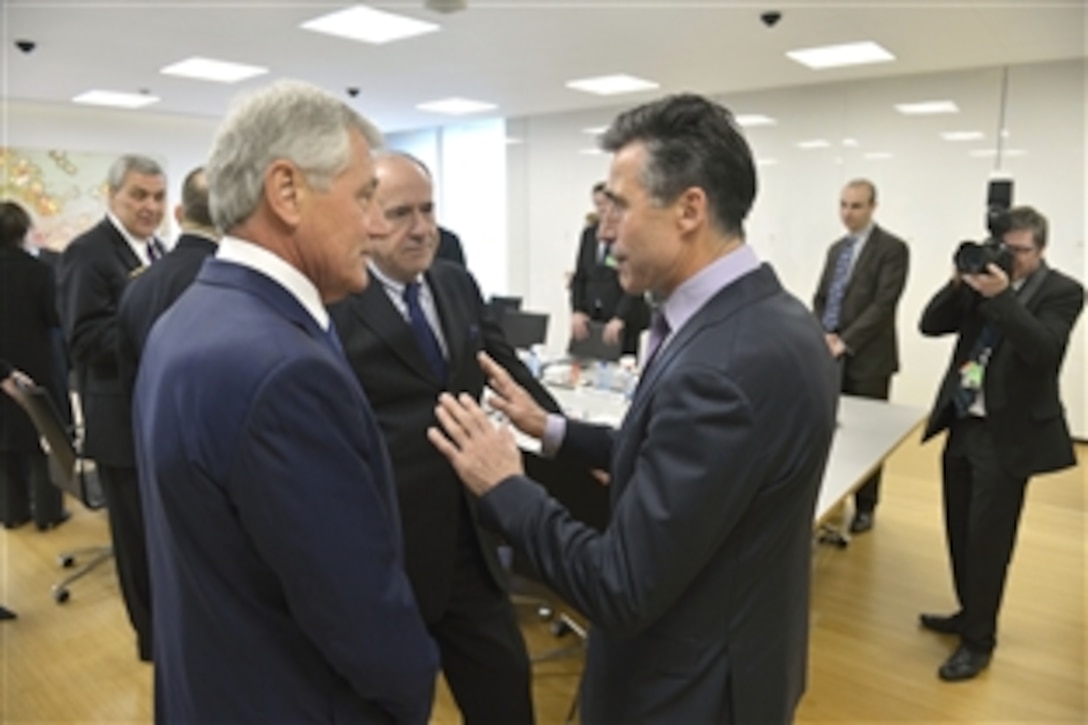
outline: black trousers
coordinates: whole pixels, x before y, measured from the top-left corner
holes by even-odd
[[[441,618],[429,624],[429,631],[439,647],[442,669],[466,725],[517,725],[534,722],[531,689],[531,670],[526,647],[507,593],[496,585],[481,555],[473,532],[471,536],[460,536],[454,582],[449,603]]]
[[[18,525],[33,518],[38,528],[43,529],[59,522],[64,512],[62,491],[53,484],[49,475],[47,457],[41,450],[16,452],[10,451],[0,452],[0,522],[9,527]]]
[[[1027,479],[1010,475],[1000,467],[993,441],[985,421],[981,418],[967,417],[952,424],[942,457],[943,491],[947,540],[955,589],[961,607],[960,624],[963,643],[975,651],[990,652],[996,645],[996,625],[1023,504]]]
[[[97,468],[108,510],[112,543],[121,591],[128,615],[137,635],[138,656],[141,660],[152,661],[152,633],[150,579],[144,520],[136,468],[108,466],[100,464]]]
[[[857,379],[851,377],[849,361],[844,363],[841,384],[842,393],[870,399],[889,400],[891,376],[876,378]],[[878,466],[866,481],[854,494],[855,507],[857,511],[873,512],[879,500],[880,488],[882,477],[882,466]]]

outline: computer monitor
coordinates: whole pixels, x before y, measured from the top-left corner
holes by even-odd
[[[519,311],[522,303],[522,298],[517,296],[500,296],[492,295],[489,299],[487,305],[496,320],[501,321],[507,311]]]
[[[542,344],[547,336],[548,314],[507,310],[500,321],[505,336],[510,345],[519,349],[528,349],[537,344]]]
[[[612,344],[606,343],[603,338],[603,332],[607,323],[591,321],[588,324],[588,334],[585,339],[577,340],[572,337],[569,344],[568,351],[569,355],[576,358],[610,361],[617,361],[623,354],[621,343]]]

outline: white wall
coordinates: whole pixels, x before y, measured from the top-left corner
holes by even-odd
[[[842,183],[860,175],[874,180],[881,194],[877,222],[905,238],[911,246],[911,270],[898,315],[903,369],[893,382],[893,400],[929,408],[948,360],[953,340],[921,338],[916,325],[926,301],[949,278],[952,252],[960,239],[984,237],[983,215],[987,182],[996,159],[969,155],[969,151],[994,147],[998,131],[1003,68],[978,70],[735,94],[719,99],[737,113],[763,113],[779,120],[776,126],[751,128],[746,132],[758,158],[776,162],[759,166],[760,192],[748,226],[749,242],[777,269],[785,285],[806,303],[810,302],[827,246],[843,232],[836,212]],[[604,111],[549,115],[510,121],[508,132],[524,141],[508,150],[511,292],[523,294],[529,306],[553,313],[548,347],[562,350],[569,322],[563,278],[573,266],[577,241],[592,184],[606,175],[608,158],[578,152],[594,142],[582,129],[607,123],[623,106]],[[1047,257],[1052,265],[1082,281],[1087,280],[1085,199],[1085,60],[1010,67],[1005,118],[1005,148],[1026,152],[1004,157],[1001,167],[1015,178],[1014,203],[1034,205],[1050,218],[1051,230]],[[1088,346],[1083,319],[1075,330],[1062,377],[1063,395],[1076,436],[1088,437]],[[955,115],[908,117],[894,111],[894,103],[954,99],[962,111]],[[982,142],[950,142],[939,137],[941,131],[984,131]],[[829,149],[802,150],[795,143],[819,137],[831,141]],[[892,153],[891,159],[866,158],[874,152]],[[843,139],[854,139],[858,145],[843,146]]]
[[[173,116],[135,111],[121,111],[52,104],[39,104],[4,100],[0,123],[0,146],[108,153],[139,153],[165,160],[168,180],[168,200],[171,209],[179,201],[181,181],[191,169],[205,162],[217,124],[216,120],[191,117]]]

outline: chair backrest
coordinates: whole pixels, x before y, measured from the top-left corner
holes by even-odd
[[[576,340],[572,337],[569,344],[568,353],[572,357],[605,361],[617,361],[622,355],[622,346],[618,344],[609,344],[604,341],[603,334],[605,323],[591,320],[588,324],[588,334],[586,338],[581,340]]]
[[[15,400],[27,413],[39,434],[42,446],[48,456],[52,482],[58,487],[77,498],[87,507],[93,509],[101,508],[105,502],[93,461],[82,456],[70,432],[65,426],[52,398],[44,388],[16,386]]]
[[[508,310],[500,320],[504,335],[511,346],[520,349],[528,349],[537,344],[541,344],[546,340],[549,315],[545,313],[537,313]]]
[[[515,296],[498,296],[492,295],[488,300],[487,307],[494,319],[501,322],[507,311],[519,311],[522,303],[522,298]]]

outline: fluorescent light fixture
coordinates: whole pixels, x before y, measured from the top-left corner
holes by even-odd
[[[975,149],[968,152],[972,157],[981,158],[991,158],[999,156],[997,149],[991,148],[986,148],[984,149]],[[1017,157],[1026,155],[1027,151],[1023,149],[1003,149],[999,154],[1003,157]]]
[[[885,160],[893,158],[894,154],[890,152],[871,152],[864,154],[864,158],[868,160]]]
[[[859,142],[853,138],[850,137],[842,139],[841,143],[842,147],[855,148],[859,146]]]
[[[951,132],[942,132],[940,135],[942,139],[949,141],[971,141],[980,140],[984,138],[983,132],[977,131],[955,131]]]
[[[801,149],[814,149],[827,148],[831,145],[830,142],[824,139],[813,139],[799,142],[795,145]]]
[[[604,125],[602,126],[590,127],[582,129],[583,133],[594,135],[600,135],[604,133],[608,130],[609,126]]]
[[[595,148],[586,148],[580,149],[578,153],[585,155],[602,155],[605,153],[602,149],[593,147]]]
[[[522,144],[523,142],[522,138],[510,137],[505,137],[505,145],[515,145]]]
[[[199,57],[193,57],[164,67],[159,72],[163,74],[226,83],[233,83],[268,73],[267,68]]]
[[[761,114],[740,114],[735,116],[736,122],[742,127],[772,126],[777,124],[777,120],[771,117]]]
[[[767,158],[763,159],[756,159],[756,165],[760,167],[764,167],[777,165],[779,162],[776,158]]]
[[[659,87],[659,83],[624,74],[611,75],[587,78],[570,81],[566,83],[566,87],[576,90],[601,95],[612,95],[654,89]]]
[[[309,20],[299,25],[303,29],[372,44],[381,44],[437,31],[441,28],[436,24],[397,14],[386,12],[362,5],[354,6]]]
[[[903,103],[895,105],[896,110],[905,115],[925,115],[955,113],[959,113],[959,108],[955,102],[948,100],[940,100],[938,101],[928,101],[912,103]]]
[[[495,104],[455,97],[444,99],[418,104],[416,108],[422,111],[452,115],[463,115],[491,110],[497,108]]]
[[[90,90],[71,98],[73,102],[82,104],[134,109],[150,105],[158,102],[161,98],[149,94],[120,92],[100,90]]]
[[[838,67],[891,61],[896,59],[892,53],[875,42],[866,41],[853,43],[816,47],[789,51],[785,54],[791,59],[813,70],[819,70]]]

